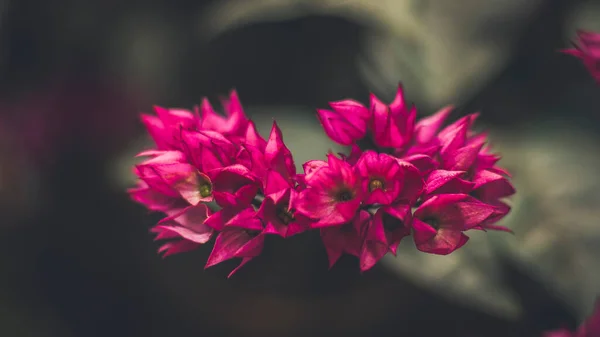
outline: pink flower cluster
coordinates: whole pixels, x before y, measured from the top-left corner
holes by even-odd
[[[596,302],[595,309],[591,316],[582,324],[579,327],[574,333],[566,329],[563,329],[550,332],[546,332],[542,337],[596,337],[600,336],[600,298]]]
[[[562,52],[576,57],[582,60],[583,63],[598,84],[600,84],[600,33],[595,33],[593,32],[581,30],[577,32],[577,39],[573,42],[574,48],[561,50]]]
[[[155,107],[156,116],[142,115],[143,120],[157,147],[139,154],[149,158],[135,167],[134,172],[139,178],[138,186],[130,191],[132,198],[154,211],[164,212],[167,216],[152,229],[158,239],[167,241],[158,250],[166,255],[192,250],[216,237],[206,268],[236,257],[242,262],[231,274],[260,254],[267,236],[289,237],[307,230],[319,230],[331,267],[344,253],[359,257],[361,271],[368,270],[388,252],[396,254],[399,242],[411,234],[418,250],[434,254],[448,254],[464,245],[470,239],[465,233],[471,230],[510,230],[495,224],[511,210],[502,200],[515,192],[507,172],[495,165],[500,157],[492,153],[486,143],[486,134],[471,131],[478,114],[468,115],[442,128],[452,108],[447,107],[429,117],[416,121],[417,111],[406,104],[401,85],[393,102],[387,105],[372,94],[369,107],[353,100],[344,100],[330,103],[331,110],[318,110],[318,116],[327,135],[336,143],[352,146],[350,155],[328,153],[326,161],[312,160],[303,164],[303,173],[297,173],[292,154],[284,143],[281,131],[274,122],[268,139],[263,139],[256,130],[254,123],[246,118],[235,91],[223,102],[225,116],[217,114],[206,99],[193,111]],[[370,144],[369,148],[358,146],[364,143]]]

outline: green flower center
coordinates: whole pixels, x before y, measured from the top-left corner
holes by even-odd
[[[199,188],[200,195],[204,198],[210,196],[212,193],[212,185],[209,183],[202,183]]]
[[[371,192],[377,189],[383,189],[384,187],[384,185],[382,181],[378,179],[374,179],[369,182],[369,191]]]

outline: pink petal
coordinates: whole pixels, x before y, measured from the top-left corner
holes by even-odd
[[[450,114],[454,110],[454,106],[450,105],[443,108],[434,114],[426,118],[421,119],[415,126],[415,133],[417,142],[422,144],[431,142],[434,138],[436,136],[437,132]]]
[[[164,212],[173,207],[177,200],[176,198],[170,197],[161,193],[150,188],[146,183],[140,182],[138,187],[136,188],[129,189],[128,192],[131,198],[135,201],[144,205],[149,209],[155,211],[160,211]]]
[[[405,161],[413,165],[418,168],[422,175],[426,175],[437,167],[438,163],[434,159],[427,155],[421,154],[414,154],[408,156],[402,157],[401,160]]]
[[[258,256],[264,244],[264,236],[259,234],[258,236],[253,237],[243,230],[238,228],[234,228],[230,229],[225,229],[218,235],[213,249],[204,268],[208,268],[217,264],[233,258],[250,258]]]
[[[366,133],[367,123],[370,113],[368,109],[358,102],[351,100],[342,100],[344,101],[331,102],[330,105],[334,111],[319,109],[317,111],[318,117],[324,129],[329,138],[342,145],[350,145],[364,137]]]
[[[295,164],[291,153],[287,147],[285,146],[281,132],[281,131],[274,120],[270,136],[265,148],[265,159],[267,166],[271,169],[275,170],[283,177],[288,180],[292,179],[296,172]]]
[[[253,121],[249,121],[248,124],[246,132],[245,140],[245,144],[253,146],[259,149],[264,149],[267,143],[265,139],[257,132],[256,127]]]
[[[403,185],[400,193],[398,199],[412,204],[419,198],[422,193],[424,186],[424,182],[420,171],[413,165],[409,163],[402,160],[397,160],[398,163],[404,171]]]
[[[372,117],[372,129],[374,140],[377,146],[384,147],[400,147],[405,144],[397,125],[393,120],[389,110],[389,107],[380,101],[375,95],[371,94],[370,98],[370,102]]]
[[[455,150],[447,152],[443,155],[442,154],[443,167],[448,170],[459,171],[466,171],[473,166],[483,145],[481,144],[473,143]]]
[[[149,115],[142,114],[141,119],[151,137],[154,141],[156,145],[159,150],[165,150],[170,149],[169,142],[172,136],[170,132],[164,125],[162,121],[157,117]]]
[[[466,230],[474,227],[480,224],[495,212],[495,207],[481,202],[474,198],[464,194],[443,194],[436,195],[425,201],[414,213],[414,217],[421,219],[434,218],[440,222],[440,228],[452,228],[456,230]]]
[[[476,173],[473,179],[474,183],[475,183],[474,190],[475,195],[484,202],[488,202],[509,196],[517,192],[510,182],[503,176],[487,170],[483,170]]]
[[[461,179],[460,178],[465,172],[459,171],[435,170],[430,173],[426,181],[426,185],[424,191],[425,195],[442,194],[453,194],[460,193],[465,194],[470,192],[475,184]]]
[[[162,253],[163,258],[175,254],[191,251],[200,247],[200,244],[191,241],[183,240],[178,241],[173,241],[162,244],[157,252]]]

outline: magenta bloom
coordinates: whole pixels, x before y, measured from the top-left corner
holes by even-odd
[[[157,116],[142,114],[141,117],[142,121],[155,143],[158,150],[181,150],[181,144],[177,132],[180,128],[189,129],[196,127],[198,123],[198,117],[191,112],[183,109],[169,109],[157,106],[153,107]]]
[[[321,166],[312,173],[305,177],[307,188],[300,193],[299,199],[296,205],[297,211],[313,219],[317,220],[312,227],[334,226],[346,223],[355,217],[360,205],[362,197],[361,190],[361,179],[352,166],[331,154],[328,155],[328,161],[327,166]]]
[[[442,255],[446,255],[463,246],[469,239],[463,232],[481,224],[484,221],[494,212],[494,207],[479,201],[474,198],[464,194],[442,194],[434,196],[427,200],[414,212],[412,222],[413,235],[416,246],[420,251]]]
[[[578,329],[574,332],[564,329],[548,332],[546,332],[542,337],[595,337],[600,336],[600,298],[596,302],[595,309],[591,316],[582,324],[580,325]]]
[[[192,250],[209,241],[213,233],[213,229],[204,223],[211,213],[207,206],[203,204],[194,206],[190,206],[182,210],[172,211],[173,214],[160,221],[156,226],[151,229],[152,232],[157,234],[155,240],[171,240],[159,247],[159,253],[164,252],[163,257]]]
[[[152,193],[157,193],[169,198],[181,198],[187,201],[190,205],[195,205],[201,202],[207,202],[212,201],[212,186],[211,179],[206,175],[200,172],[192,165],[186,162],[186,158],[184,154],[178,151],[148,151],[140,153],[140,156],[152,156],[152,158],[147,160],[136,166],[134,171],[139,178],[150,188]],[[139,189],[135,195],[142,198]],[[147,195],[146,198],[158,198],[158,196],[152,196]]]
[[[577,33],[577,39],[573,42],[574,48],[562,50],[562,52],[576,57],[580,59],[591,74],[598,84],[600,84],[600,33],[579,30]]]
[[[325,132],[331,140],[342,145],[350,145],[361,139],[366,135],[367,127],[371,114],[367,108],[358,102],[351,100],[343,100],[329,103],[332,110],[317,109],[318,116]]]
[[[286,238],[308,230],[313,220],[304,215],[297,212],[294,207],[298,196],[298,192],[292,189],[284,189],[275,193],[269,194],[264,200],[258,212],[258,217],[262,219],[265,224],[265,233],[272,234],[276,234]]]
[[[402,86],[399,84],[395,98],[389,105],[383,104],[375,95],[371,94],[370,101],[370,107],[372,115],[371,131],[373,135],[374,143],[378,146],[384,148],[402,148],[410,143],[414,131],[416,116],[416,109],[414,106],[408,109],[404,98]]]
[[[221,231],[217,237],[214,247],[207,261],[205,268],[210,267],[230,259],[237,258],[242,258],[241,263],[227,276],[230,277],[244,265],[261,253],[264,243],[264,227],[261,220],[257,217],[256,212],[253,208],[249,207],[241,210],[236,211],[234,216],[227,220],[223,226]],[[234,212],[229,213],[234,215]]]
[[[362,188],[363,200],[365,204],[375,204],[388,205],[395,201],[399,195],[402,184],[403,174],[402,169],[395,158],[389,155],[381,153],[379,154],[370,150],[363,153],[356,164],[357,173],[362,177]]]
[[[199,126],[200,129],[210,130],[218,132],[226,136],[233,137],[245,137],[248,126],[248,120],[246,117],[236,91],[232,90],[228,99],[221,99],[224,108],[225,116],[221,116],[215,112],[209,101],[205,98],[202,102],[200,110],[201,116],[201,122]]]
[[[511,231],[495,224],[511,210],[504,199],[515,193],[508,172],[496,165],[500,157],[489,150],[486,133],[474,133],[471,129],[478,114],[468,115],[441,129],[453,108],[449,106],[428,117],[416,122],[416,108],[407,106],[401,85],[393,102],[387,105],[371,94],[370,108],[350,99],[330,103],[331,110],[318,110],[318,117],[327,135],[337,143],[351,146],[350,155],[328,153],[327,161],[310,160],[303,164],[303,173],[298,175],[292,154],[285,144],[281,130],[273,123],[268,139],[263,138],[245,115],[235,91],[223,103],[225,115],[218,115],[206,99],[193,111],[155,107],[156,115],[142,118],[157,147],[139,154],[150,158],[135,167],[134,172],[139,178],[137,186],[129,190],[131,198],[151,209],[168,215],[152,229],[159,239],[170,239],[159,249],[165,256],[193,249],[217,236],[206,268],[236,257],[242,261],[229,276],[262,252],[265,238],[275,235],[286,238],[318,227],[331,267],[344,253],[358,257],[361,271],[369,270],[388,252],[396,255],[398,245],[404,237],[412,235],[418,250],[444,256],[463,246],[469,238],[464,233],[470,229]],[[358,141],[368,136],[372,138],[372,148],[361,148]]]
[[[326,249],[329,261],[329,267],[331,268],[339,259],[344,253],[359,257],[360,256],[362,247],[364,240],[363,234],[371,218],[370,214],[365,211],[360,211],[352,218],[348,222],[335,226],[324,227],[320,229],[321,238]]]
[[[396,205],[380,207],[369,224],[361,251],[360,258],[360,267],[361,271],[365,271],[371,268],[384,256],[389,252],[391,252],[396,255],[398,245],[403,238],[410,235],[411,209],[409,205],[401,204]]]
[[[208,131],[216,132],[237,142],[246,138],[249,126],[249,122],[245,115],[237,95],[234,89],[230,94],[229,99],[222,99],[225,112],[225,116],[221,116],[214,111],[208,99],[204,98],[200,108],[195,107],[193,112],[183,109],[170,109],[157,106],[154,107],[156,116],[145,114],[141,114],[142,121],[155,143],[158,150],[182,150],[182,146],[180,137],[181,130]]]

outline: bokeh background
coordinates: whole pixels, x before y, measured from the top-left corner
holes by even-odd
[[[0,337],[164,336],[357,336],[533,337],[548,329],[575,326],[589,313],[600,290],[600,169],[600,90],[578,60],[556,52],[568,46],[577,28],[600,31],[600,1],[568,0],[281,0],[148,1],[0,0],[0,321]],[[225,277],[237,261],[202,270],[211,245],[190,253],[161,260],[147,229],[160,218],[130,201],[124,191],[135,182],[130,172],[134,154],[150,144],[138,119],[138,112],[148,112],[156,105],[190,108],[206,96],[214,100],[236,87],[247,112],[265,135],[273,118],[278,120],[298,163],[324,157],[328,149],[339,149],[322,134],[313,109],[348,96],[366,102],[370,91],[389,101],[399,81],[403,83],[409,98],[425,116],[450,103],[458,107],[453,117],[481,110],[480,127],[490,131],[493,144],[505,156],[501,163],[513,172],[518,193],[513,200],[514,211],[504,221],[516,234],[473,235],[467,247],[447,257],[418,254],[409,239],[402,244],[398,258],[387,258],[372,270],[360,276],[355,258],[345,257],[329,272],[318,234],[307,234],[288,240],[269,240],[263,254],[229,280]]]

